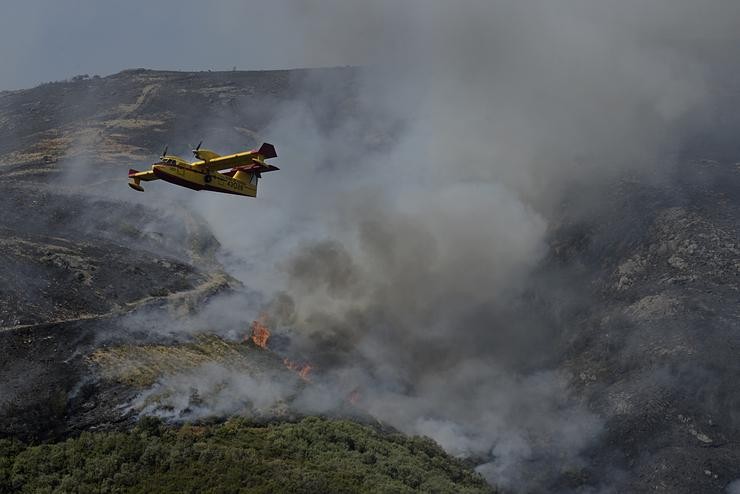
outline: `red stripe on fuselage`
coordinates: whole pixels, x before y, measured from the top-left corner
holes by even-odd
[[[162,170],[162,169],[158,167],[153,169],[155,175],[159,178],[165,181],[194,190],[202,190],[203,186],[199,184],[186,180],[176,175],[171,174]]]

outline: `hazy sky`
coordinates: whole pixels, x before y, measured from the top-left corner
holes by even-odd
[[[433,11],[448,7],[451,15],[482,10],[491,15],[489,7],[496,6],[495,16],[468,16],[468,25],[491,23],[501,16],[508,16],[516,2],[509,0],[472,0],[456,5],[424,0],[376,0],[365,2],[342,0],[216,0],[209,2],[190,0],[4,0],[0,26],[0,90],[23,88],[84,73],[106,75],[130,68],[193,70],[228,70],[235,66],[244,70],[363,64],[390,56],[405,45],[420,41],[418,35]],[[598,16],[621,28],[640,29],[643,24],[654,25],[657,16],[662,27],[655,35],[679,36],[693,40],[735,33],[740,8],[735,0],[715,0],[710,10],[694,0],[677,0],[668,5],[660,2],[647,3],[633,0],[592,2],[580,0],[563,0],[559,8],[541,0],[523,1],[533,18],[552,7],[550,17],[562,17],[563,10],[577,17]]]
[[[3,14],[0,18],[0,89],[15,89],[33,86],[45,81],[60,80],[82,73],[106,75],[128,68],[146,68],[192,70],[227,70],[235,66],[242,70],[349,64],[362,61],[336,59],[303,49],[305,36],[310,36],[313,29],[310,22],[301,22],[301,9],[310,8],[310,2],[235,0],[219,0],[207,3],[193,0],[137,0],[115,1],[77,0],[6,0],[2,2]]]

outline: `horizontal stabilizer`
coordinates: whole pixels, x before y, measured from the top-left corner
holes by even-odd
[[[232,169],[234,171],[240,171],[248,173],[262,173],[279,170],[279,168],[273,165],[254,159],[250,165],[239,166]]]

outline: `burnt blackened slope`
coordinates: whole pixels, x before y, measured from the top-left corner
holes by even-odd
[[[84,355],[94,347],[97,332],[101,329],[101,321],[92,320],[34,326],[8,331],[0,331],[0,346],[5,356],[0,369],[0,437],[10,437],[33,441],[55,439],[67,436],[76,416],[84,416],[84,412],[92,412],[96,414],[94,422],[87,425],[100,427],[110,422],[120,420],[115,405],[121,401],[116,396],[102,395],[98,398],[108,400],[107,406],[101,407],[87,405],[83,411],[73,406],[87,388],[87,382],[91,380],[84,364]],[[116,327],[109,319],[103,322],[108,329],[112,330]]]
[[[58,193],[40,186],[16,181],[0,182],[0,207],[5,212],[0,217],[0,243],[4,255],[0,261],[0,328],[43,323],[102,315],[148,298],[191,289],[204,282],[207,278],[189,264],[188,239],[190,234],[181,218],[114,201],[92,198],[81,195]]]

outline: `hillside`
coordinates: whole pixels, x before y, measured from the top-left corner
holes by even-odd
[[[2,362],[0,403],[3,422],[1,433],[33,437],[59,437],[69,431],[118,420],[117,406],[128,402],[131,392],[99,389],[100,382],[88,378],[93,364],[86,357],[97,347],[131,339],[131,328],[121,326],[127,314],[175,310],[184,315],[213,295],[240,287],[215,258],[220,245],[197,213],[176,206],[166,209],[131,199],[120,180],[132,163],[151,162],[167,142],[173,150],[183,146],[189,136],[211,137],[210,144],[246,147],[256,144],[257,133],[272,115],[267,100],[282,101],[301,97],[321,80],[350,88],[351,71],[184,73],[132,70],[104,78],[87,78],[46,84],[32,89],[4,93],[0,98],[0,204],[5,213],[0,221],[4,251],[0,289],[0,341],[10,358]],[[163,336],[133,329],[139,343],[161,341]],[[351,96],[349,89],[335,94],[339,104]],[[250,320],[245,316],[244,326],[235,329],[245,332]]]
[[[115,492],[181,492],[185,489],[262,492],[344,492],[356,489],[365,492],[489,492],[481,477],[427,440],[412,439],[348,422],[311,419],[296,422],[251,424],[237,419],[221,425],[166,427],[155,421],[137,422],[139,409],[129,409],[130,402],[163,376],[198,370],[204,365],[215,365],[268,379],[301,381],[275,355],[240,340],[248,331],[249,307],[237,341],[204,335],[193,338],[153,333],[130,325],[137,314],[176,313],[185,318],[213,296],[242,290],[215,258],[220,245],[197,214],[176,208],[168,211],[123,199],[116,192],[127,165],[156,158],[163,142],[182,147],[186,136],[203,136],[217,118],[222,130],[210,142],[247,147],[257,142],[257,133],[271,116],[267,98],[281,101],[296,98],[318,81],[337,79],[342,85],[350,71],[190,74],[134,70],[108,77],[51,83],[29,90],[3,93],[0,97],[0,174],[3,259],[0,265],[0,346],[6,356],[0,366],[0,438],[0,492],[64,491],[70,486],[92,492],[103,486]],[[275,407],[251,415],[296,420]],[[156,395],[145,405],[158,407]]]
[[[200,464],[221,457],[225,482],[262,489],[347,490],[445,492],[485,491],[472,469],[532,492],[718,492],[740,476],[740,392],[735,385],[740,345],[740,148],[725,137],[737,117],[725,109],[718,130],[709,125],[657,176],[621,176],[570,190],[551,213],[541,260],[504,294],[460,293],[454,297],[484,301],[455,321],[455,341],[435,340],[435,323],[456,301],[441,296],[428,313],[402,281],[381,279],[368,310],[351,307],[340,317],[318,311],[307,323],[326,332],[295,329],[295,293],[270,297],[236,278],[235,270],[260,262],[285,269],[306,299],[323,288],[340,298],[369,296],[349,255],[330,241],[299,249],[305,257],[289,258],[281,250],[229,252],[214,231],[224,227],[196,194],[157,182],[142,196],[125,186],[127,169],[154,161],[165,144],[181,153],[202,138],[213,149],[235,150],[254,146],[275,131],[275,115],[289,115],[302,125],[278,129],[285,136],[297,135],[291,156],[319,156],[315,174],[327,178],[339,169],[352,170],[353,159],[390,145],[404,122],[361,96],[357,68],[323,70],[195,73],[131,70],[103,78],[83,78],[0,94],[0,244],[5,255],[0,258],[0,436],[0,483],[7,491],[64,485],[65,474],[87,479],[96,457],[74,465],[76,450],[89,447],[101,456],[114,450],[117,468],[132,468],[118,486],[145,487],[169,465],[142,462],[150,446],[182,453],[183,475],[194,489],[211,488]],[[362,224],[366,250],[378,252],[378,272],[426,271],[429,243],[419,224],[398,220],[411,241],[394,236],[393,219],[368,211],[372,221]],[[469,458],[464,465],[426,440],[382,432],[361,424],[416,425],[420,419],[427,435],[450,439],[448,452]],[[458,378],[450,355],[471,355],[502,370],[503,386],[471,363]],[[250,341],[250,324],[267,306],[273,337],[266,349]],[[358,333],[371,332],[388,345],[361,349],[390,356],[379,363],[361,359]],[[426,322],[419,340],[392,328],[392,323]],[[297,222],[276,231],[291,239],[310,203],[296,207]],[[447,393],[428,410],[421,406],[423,395],[444,388]],[[280,171],[298,183],[302,176],[298,159]],[[369,469],[362,441],[383,453]],[[147,415],[156,415],[176,424],[147,429]],[[247,456],[251,470],[234,474],[232,466]],[[450,424],[462,416],[472,425],[462,433]],[[369,376],[376,380],[360,398],[353,396]],[[303,358],[317,367],[312,375],[300,375]],[[290,355],[293,341],[304,344],[305,353]],[[341,144],[327,151],[315,148],[328,141]],[[345,420],[302,419],[314,414]],[[291,197],[272,197],[265,202],[289,202]],[[322,473],[303,479],[303,468]],[[378,163],[378,171],[402,165]],[[404,366],[417,358],[425,367]]]

